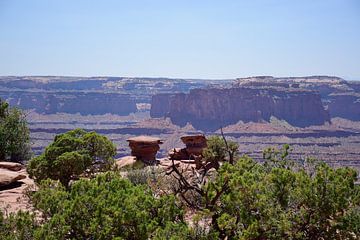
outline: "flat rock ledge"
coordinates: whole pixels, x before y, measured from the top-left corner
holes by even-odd
[[[19,180],[25,179],[26,177],[27,176],[19,172],[13,171],[12,171],[5,169],[0,168],[0,187],[4,186],[9,185]]]

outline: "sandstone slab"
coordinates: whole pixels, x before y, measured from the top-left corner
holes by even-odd
[[[0,169],[0,186],[5,186],[15,182],[19,180],[25,179],[26,177],[27,176],[23,174],[18,172],[12,171],[5,169]]]
[[[25,166],[19,163],[9,162],[0,162],[0,169],[5,169],[13,171],[19,171],[25,168]]]

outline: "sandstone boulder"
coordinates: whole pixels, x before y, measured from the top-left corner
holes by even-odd
[[[10,184],[19,180],[25,179],[26,177],[26,175],[13,171],[12,171],[5,169],[0,168],[0,186],[5,186]]]
[[[7,162],[0,162],[0,169],[5,169],[13,171],[19,171],[25,168],[24,165],[20,164],[21,163]]]

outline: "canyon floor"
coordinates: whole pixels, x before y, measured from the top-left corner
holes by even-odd
[[[238,142],[240,155],[247,155],[259,161],[262,161],[262,151],[269,147],[280,147],[285,144],[289,144],[292,150],[291,155],[292,159],[301,160],[310,157],[325,161],[334,166],[351,166],[357,168],[360,172],[360,123],[340,118],[332,118],[330,123],[319,126],[312,126],[304,128],[294,127],[273,117],[270,122],[255,123],[251,122],[247,123],[240,122],[236,124],[224,127],[223,131],[227,139]],[[177,147],[183,147],[180,137],[187,134],[200,133],[189,124],[182,128],[173,124],[166,118],[149,118],[149,112],[144,111],[126,116],[119,116],[110,114],[100,115],[91,115],[83,116],[79,114],[54,114],[44,115],[33,112],[29,112],[27,116],[30,126],[33,149],[36,155],[41,153],[44,149],[53,139],[55,135],[76,128],[81,128],[103,134],[110,138],[117,145],[117,158],[131,154],[126,139],[140,135],[147,135],[159,137],[164,141],[157,157],[165,157],[170,149]],[[221,134],[220,130],[212,132],[202,132],[207,136]]]

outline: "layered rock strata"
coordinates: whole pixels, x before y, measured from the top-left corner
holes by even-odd
[[[184,143],[186,147],[184,148],[175,148],[169,151],[169,158],[174,160],[178,160],[195,159],[199,157],[202,157],[202,153],[203,149],[207,147],[207,141],[204,135],[200,134],[198,135],[188,135],[181,137],[182,142]]]
[[[159,138],[152,137],[146,136],[136,136],[138,137],[129,138],[127,141],[129,142],[129,146],[131,149],[131,155],[136,157],[136,160],[140,160],[146,163],[148,163],[153,164],[156,160],[156,155],[160,148],[160,146],[159,145],[163,143]]]
[[[137,111],[136,102],[127,94],[108,93],[88,92],[30,92],[22,91],[4,92],[0,91],[0,98],[6,99],[12,106],[18,106],[23,109],[32,109],[39,113],[47,114],[60,113],[62,112],[67,113],[79,113],[83,115],[97,115],[109,113],[121,115],[126,115]]]
[[[269,121],[271,116],[284,120],[292,125],[302,127],[313,125],[321,125],[330,120],[329,114],[324,108],[319,94],[313,91],[306,90],[295,88],[287,88],[279,87],[273,88],[234,87],[230,88],[220,88],[198,89],[191,90],[189,94],[163,94],[153,96],[152,100],[151,117],[169,117],[173,123],[184,127],[189,122],[197,129],[208,131],[212,131],[239,121],[248,122],[254,122]]]

